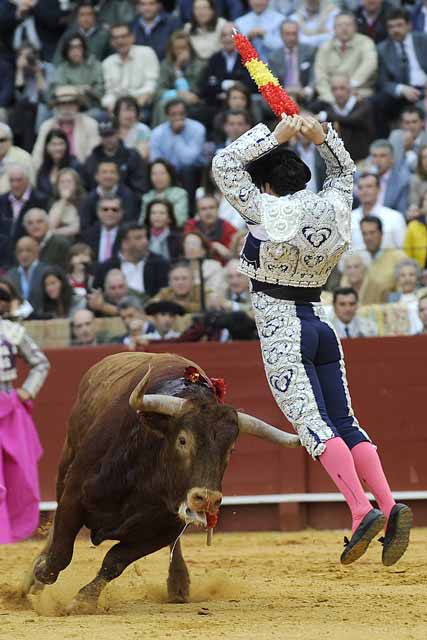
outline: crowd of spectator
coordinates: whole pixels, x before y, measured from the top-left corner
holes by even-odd
[[[256,339],[247,278],[238,271],[238,257],[246,234],[244,221],[218,191],[209,169],[213,155],[262,120],[273,127],[276,119],[258,93],[233,46],[233,25],[246,35],[303,112],[334,124],[356,164],[351,252],[345,255],[326,285],[323,296],[340,337],[376,336],[375,324],[358,315],[359,305],[398,304],[408,309],[409,333],[427,332],[427,0],[404,5],[398,0],[198,0],[78,0],[0,0],[0,286],[12,296],[8,316],[19,319],[70,319],[76,346],[120,341],[133,349],[152,341]],[[321,190],[326,168],[315,146],[300,137],[290,143],[311,169],[310,190]],[[124,334],[96,333],[96,317],[121,317]]]

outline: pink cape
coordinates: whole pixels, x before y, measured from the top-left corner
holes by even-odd
[[[0,544],[12,543],[27,538],[37,529],[39,522],[39,503],[40,499],[37,463],[42,453],[42,448],[31,416],[32,402],[22,403],[14,390],[11,394],[0,393]]]

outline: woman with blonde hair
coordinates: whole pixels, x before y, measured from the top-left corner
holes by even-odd
[[[64,168],[59,171],[56,181],[55,188],[55,193],[56,199],[49,212],[49,222],[50,228],[54,233],[68,237],[73,238],[78,235],[80,228],[80,220],[78,212],[78,208],[85,192],[79,175],[73,168]]]

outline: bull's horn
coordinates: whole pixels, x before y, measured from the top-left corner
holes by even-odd
[[[301,445],[301,443],[298,436],[282,431],[254,417],[244,413],[238,412],[239,428],[241,433],[244,433],[256,436],[287,447],[297,447]]]
[[[162,394],[147,394],[138,402],[132,397],[137,389],[135,389],[130,398],[129,401],[130,406],[136,411],[141,412],[152,412],[172,416],[176,416],[180,414],[184,407],[186,400],[181,398]]]

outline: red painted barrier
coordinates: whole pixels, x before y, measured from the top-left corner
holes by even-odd
[[[427,434],[425,429],[427,336],[349,340],[344,343],[349,381],[355,413],[379,449],[387,475],[394,490],[418,491],[427,489]],[[240,439],[226,474],[223,488],[226,495],[321,492],[337,491],[321,467],[302,450],[287,450],[245,435]],[[82,374],[91,366],[105,356],[120,351],[118,347],[96,347],[92,348],[54,349],[47,352],[51,365],[50,377],[35,403],[35,419],[45,451],[40,467],[40,475],[43,500],[55,500],[55,475],[69,415]],[[272,398],[265,379],[258,342],[235,342],[226,344],[200,343],[152,346],[152,352],[172,351],[195,361],[211,376],[224,378],[227,384],[226,401],[236,407],[292,432]],[[349,524],[345,505],[324,503],[300,505],[266,505],[262,507],[228,507],[223,509],[222,521],[225,528],[244,529],[296,528],[306,525],[332,528]],[[427,502],[415,503],[417,524],[427,524]]]

